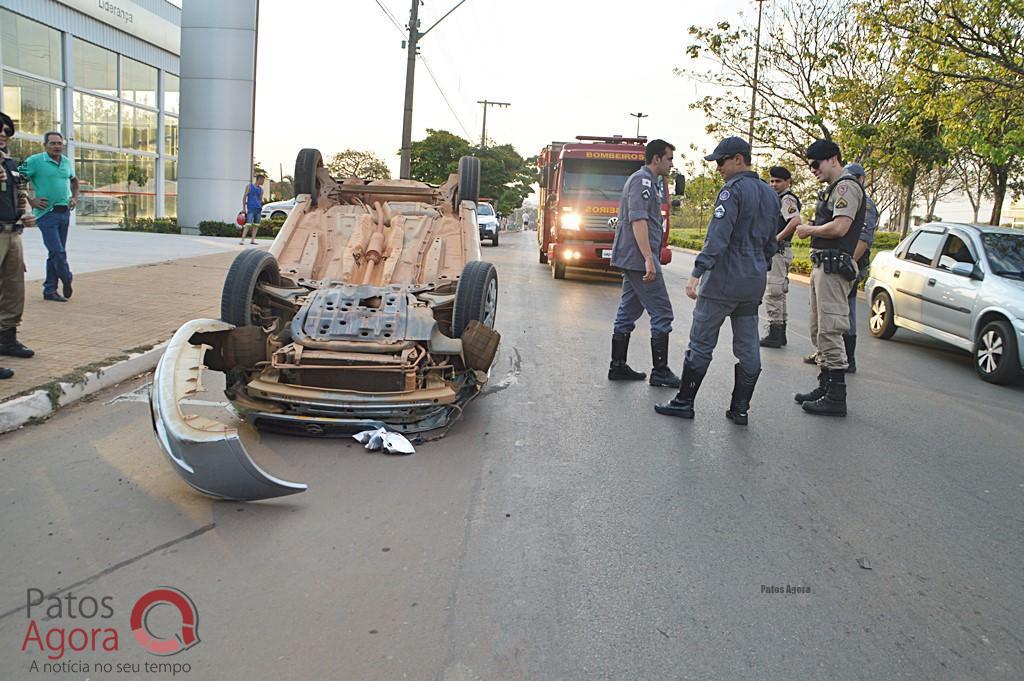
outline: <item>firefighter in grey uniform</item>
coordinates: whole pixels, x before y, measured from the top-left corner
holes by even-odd
[[[847,390],[845,376],[848,365],[843,336],[850,328],[848,296],[859,275],[858,267],[853,257],[864,223],[866,208],[863,190],[857,179],[845,171],[839,146],[831,140],[817,140],[807,148],[806,155],[812,172],[819,181],[829,185],[819,195],[813,225],[800,224],[797,228],[797,236],[811,238],[811,257],[813,268],[810,280],[810,334],[817,348],[817,362],[820,369],[817,388],[809,392],[795,395],[795,399],[807,413],[845,417],[847,410]]]
[[[661,208],[665,198],[665,179],[672,167],[674,146],[663,140],[655,139],[647,143],[645,150],[645,166],[631,175],[624,185],[610,262],[613,267],[622,270],[623,281],[621,297],[613,328],[612,354],[608,375],[608,380],[644,380],[646,374],[632,370],[627,363],[629,341],[636,322],[646,309],[650,317],[651,333],[652,370],[649,381],[651,386],[679,387],[679,379],[668,366],[669,337],[674,317],[671,303],[665,284],[659,260],[662,243],[663,226]]]
[[[791,174],[787,167],[775,166],[769,169],[769,182],[780,198],[781,208],[778,220],[777,251],[773,257],[767,278],[767,289],[764,297],[765,311],[769,325],[768,334],[760,340],[761,347],[778,348],[787,345],[786,326],[788,318],[787,311],[787,298],[789,287],[789,268],[793,261],[791,241],[797,225],[801,222],[800,215],[801,203],[798,197],[790,190]]]
[[[864,225],[858,240],[853,257],[857,263],[859,271],[859,277],[849,296],[850,331],[843,336],[848,362],[847,373],[856,373],[856,364],[855,355],[857,334],[856,317],[856,311],[857,293],[861,282],[867,277],[870,260],[870,252],[877,226],[879,216],[877,206],[865,190],[865,212]],[[854,176],[863,188],[865,177],[865,171],[862,165],[858,163],[851,163],[846,166],[846,172]]]
[[[751,147],[744,139],[731,137],[723,140],[706,160],[715,160],[725,183],[718,195],[703,247],[697,258],[686,288],[687,295],[696,301],[679,393],[670,402],[656,405],[655,410],[661,414],[689,418],[694,418],[694,400],[711,361],[721,326],[730,317],[733,335],[733,352],[738,361],[734,367],[734,387],[726,417],[738,425],[747,425],[749,406],[761,368],[758,328],[758,308],[765,290],[769,263],[776,250],[776,236],[780,203],[778,196],[751,168]]]

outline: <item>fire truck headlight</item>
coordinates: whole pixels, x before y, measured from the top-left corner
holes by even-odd
[[[581,224],[581,219],[578,213],[570,212],[571,213],[566,213],[561,216],[560,224],[563,229],[574,231],[579,231]]]

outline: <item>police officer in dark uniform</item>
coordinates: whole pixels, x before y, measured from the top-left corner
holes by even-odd
[[[797,228],[798,237],[811,237],[811,257],[813,268],[810,280],[810,334],[817,348],[817,362],[820,369],[818,387],[813,391],[795,395],[795,399],[807,413],[845,417],[847,410],[847,390],[845,376],[848,365],[843,336],[850,328],[848,297],[860,273],[853,257],[865,220],[866,206],[863,189],[855,177],[845,170],[839,146],[831,140],[817,140],[805,150],[811,171],[819,181],[829,185],[819,195],[813,225],[800,224]]]
[[[673,311],[662,273],[659,257],[662,244],[663,226],[661,208],[665,198],[665,180],[672,167],[674,146],[663,140],[655,139],[647,143],[645,150],[645,166],[631,175],[625,183],[620,204],[610,264],[623,271],[623,283],[620,303],[613,327],[612,356],[608,373],[608,380],[643,380],[647,376],[630,368],[627,363],[629,339],[636,322],[646,309],[651,319],[651,346],[653,366],[649,382],[651,386],[679,387],[679,379],[668,366],[669,335],[672,329]]]
[[[866,205],[864,225],[858,240],[853,257],[857,263],[859,271],[859,276],[848,297],[850,321],[850,331],[843,336],[847,355],[848,365],[847,373],[856,373],[856,367],[855,354],[857,341],[856,310],[857,295],[860,284],[867,276],[870,263],[870,252],[878,222],[879,213],[875,203],[865,190],[865,199]],[[863,188],[865,179],[865,171],[862,165],[854,162],[846,165],[846,172],[854,176]]]
[[[761,347],[780,348],[787,344],[786,328],[788,319],[787,306],[787,299],[789,287],[789,268],[794,260],[791,241],[797,225],[801,222],[800,213],[802,206],[798,197],[790,190],[791,174],[787,167],[775,166],[769,169],[769,183],[779,196],[781,207],[780,214],[778,218],[777,251],[772,260],[767,279],[767,286],[764,298],[765,310],[769,325],[769,331],[760,341]]]
[[[725,183],[719,193],[702,251],[698,256],[686,287],[687,296],[696,300],[680,390],[670,402],[656,405],[655,410],[660,414],[689,418],[694,418],[694,400],[711,361],[721,325],[730,317],[733,335],[733,352],[738,361],[734,367],[734,385],[727,417],[738,425],[747,425],[749,405],[761,368],[758,328],[758,308],[765,290],[769,263],[776,250],[776,236],[780,203],[778,196],[751,168],[751,146],[738,136],[724,139],[705,160],[716,162]]]
[[[17,339],[17,328],[22,318],[25,300],[25,267],[21,234],[24,227],[34,227],[35,223],[26,191],[26,182],[17,171],[18,163],[7,154],[8,143],[15,133],[15,125],[10,117],[0,111],[0,355],[29,358],[35,353]],[[14,374],[12,369],[0,367],[0,379],[11,378]]]

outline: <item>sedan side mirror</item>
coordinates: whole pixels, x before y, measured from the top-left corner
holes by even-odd
[[[675,177],[675,189],[674,194],[679,195],[684,195],[685,191],[685,176],[678,174]]]
[[[973,279],[982,279],[981,272],[974,263],[965,263],[961,262],[953,265],[950,271],[954,275],[966,277]]]

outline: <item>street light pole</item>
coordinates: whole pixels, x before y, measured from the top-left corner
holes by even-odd
[[[483,120],[480,149],[486,148],[486,133],[487,111],[488,106],[497,106],[505,108],[509,107],[511,103],[487,101],[486,99],[481,101],[479,99],[477,103],[483,105]]]
[[[630,113],[630,116],[637,118],[636,137],[639,137],[640,124],[640,120],[649,116],[641,112],[635,113]]]
[[[758,90],[759,58],[761,31],[764,0],[755,0],[758,4],[758,15],[757,32],[755,44],[755,51],[753,83],[748,134],[748,139],[752,149],[754,145],[754,124],[756,113],[756,102]]]
[[[407,65],[400,169],[400,178],[405,179],[411,179],[411,145],[415,63],[418,52],[418,43],[423,38],[441,22],[467,0],[461,0],[425,31],[421,33],[419,29],[418,9],[423,0],[412,0],[408,33],[408,38],[406,42],[407,52]]]

